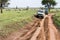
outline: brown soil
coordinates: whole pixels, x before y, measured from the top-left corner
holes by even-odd
[[[7,36],[4,40],[59,40],[60,39],[59,35],[60,33],[58,33],[58,31],[53,23],[52,16],[50,13],[47,17],[46,15],[45,18],[41,20],[41,19],[34,18],[36,19],[31,23],[30,23],[23,28],[22,27],[19,31],[11,33],[11,34]]]

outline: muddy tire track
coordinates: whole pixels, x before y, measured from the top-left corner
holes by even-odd
[[[27,25],[23,28],[19,30],[19,31],[12,34],[5,39],[6,40],[59,40],[59,36],[58,31],[53,23],[53,21],[51,17],[52,17],[52,15],[48,15],[47,17],[46,15],[44,19],[37,19],[37,18],[31,23]]]
[[[49,32],[48,23],[49,21],[47,16],[44,21],[44,28],[45,36],[45,40],[49,40]]]

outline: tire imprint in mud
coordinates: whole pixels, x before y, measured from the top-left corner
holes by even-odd
[[[17,37],[14,33],[12,33],[11,36],[6,38],[6,40],[19,40],[20,39],[20,36],[22,38],[22,35],[25,39],[29,39],[28,37],[25,36],[28,36],[35,31],[34,30],[36,30],[36,27],[35,26],[37,26],[37,24],[40,24],[38,23],[39,19],[34,20],[34,22],[30,24],[30,26],[26,25],[27,27],[25,27],[21,31],[23,31],[24,30],[25,31],[25,30],[28,30],[28,31],[24,32],[22,34]],[[17,36],[19,33],[17,33]],[[24,29],[26,29],[24,30]],[[33,30],[31,31],[31,30]],[[20,33],[21,33],[21,32]],[[13,36],[14,35],[14,36]],[[16,36],[16,37],[15,36]],[[31,36],[30,36],[31,37]],[[26,38],[25,37],[26,37]]]
[[[49,40],[49,32],[48,23],[49,21],[47,16],[44,21],[44,28],[45,36],[45,40]]]
[[[34,23],[34,26],[31,26],[31,29],[23,36],[19,40],[29,40],[32,37],[32,34],[36,31],[37,27],[41,26],[39,25],[40,23],[39,23],[39,20],[36,21],[36,23]],[[28,36],[31,36],[31,37],[28,37]],[[28,37],[28,38],[27,38]]]
[[[19,33],[17,35],[14,34],[15,36],[12,36],[13,34],[12,35],[6,38],[6,40],[59,40],[59,38],[57,39],[57,37],[56,36],[58,36],[58,33],[57,30],[53,24],[53,23],[52,23],[53,21],[52,20],[51,17],[48,16],[41,20],[41,19],[37,19],[37,18],[31,24],[28,24],[29,25],[23,28],[21,31],[21,32],[19,31]],[[27,30],[26,32],[25,30]],[[54,39],[52,39],[54,37]],[[24,30],[24,29],[26,29]],[[51,25],[52,25],[52,26]],[[23,32],[22,31],[23,31]],[[25,31],[25,32],[24,31]],[[55,37],[54,36],[55,36]]]

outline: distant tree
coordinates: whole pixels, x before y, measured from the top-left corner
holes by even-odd
[[[17,5],[16,8],[17,9],[18,9]]]
[[[27,6],[26,10],[30,9],[29,8],[29,6]]]
[[[0,0],[0,5],[1,13],[3,13],[3,10],[2,9],[7,5],[5,4],[10,4],[6,2],[8,2],[8,0]]]
[[[42,5],[46,5],[47,3],[47,6],[49,2],[50,6],[48,6],[50,10],[51,5],[52,6],[54,7],[56,5],[56,1],[54,0],[42,0],[41,4],[42,2]]]
[[[53,9],[56,4],[57,4],[54,0],[52,3]]]

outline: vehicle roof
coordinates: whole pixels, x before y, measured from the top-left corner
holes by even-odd
[[[38,10],[38,13],[36,14],[44,14],[44,10]]]
[[[38,12],[44,12],[46,10],[38,10]]]

